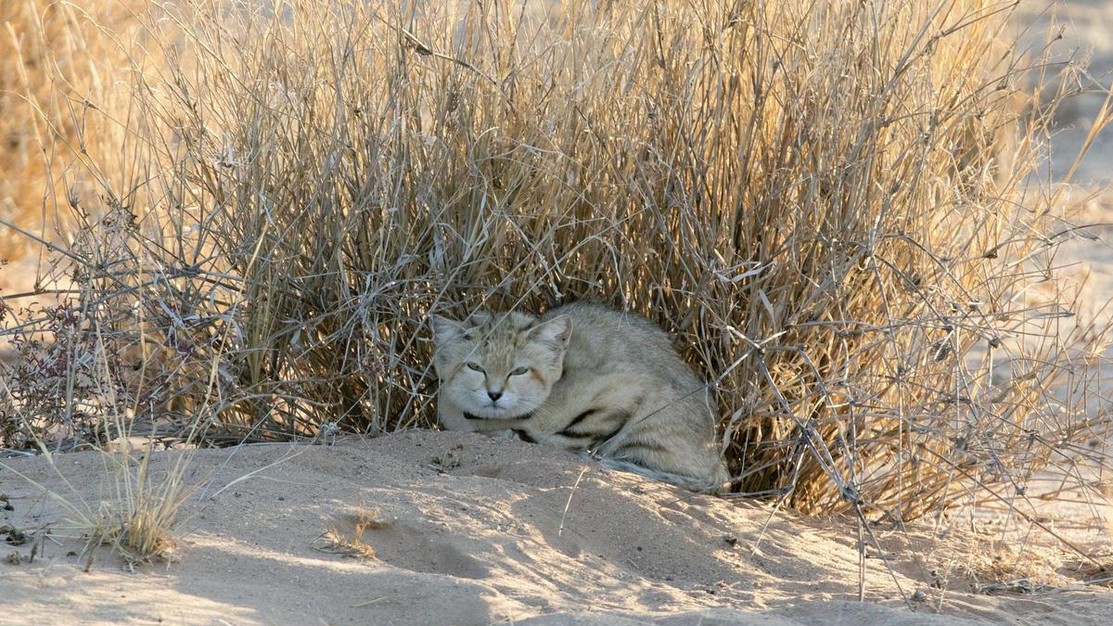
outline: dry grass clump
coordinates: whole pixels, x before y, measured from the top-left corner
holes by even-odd
[[[103,465],[101,497],[94,501],[85,500],[65,479],[68,490],[54,491],[39,484],[19,471],[17,467],[0,461],[0,471],[36,486],[65,514],[65,521],[51,521],[49,527],[53,534],[78,536],[86,542],[80,557],[87,571],[92,566],[99,546],[109,546],[112,553],[123,558],[129,566],[172,556],[176,543],[173,533],[181,506],[194,490],[183,479],[190,458],[180,454],[164,468],[153,466],[149,444],[138,450],[132,441],[121,438],[102,448],[99,457]]]
[[[97,379],[113,382],[121,405],[147,424],[179,423],[178,436],[215,442],[315,436],[323,426],[375,433],[434,423],[427,313],[462,315],[478,307],[541,309],[572,299],[593,299],[646,314],[677,335],[685,356],[712,381],[727,452],[741,493],[778,495],[802,511],[856,510],[872,518],[906,519],[963,499],[1021,497],[1038,468],[1105,453],[1081,445],[1107,433],[1108,415],[1080,410],[1101,337],[1074,323],[1054,259],[1058,229],[1053,192],[1034,175],[1052,105],[1025,99],[1019,85],[1030,74],[1002,40],[1008,8],[990,0],[949,0],[924,3],[654,2],[636,0],[457,4],[288,0],[267,8],[244,2],[168,4],[141,18],[146,36],[119,46],[129,61],[126,108],[109,111],[91,95],[84,114],[118,126],[116,132],[85,139],[106,149],[68,152],[74,179],[94,171],[102,204],[88,207],[50,195],[48,205],[82,218],[53,275],[73,290],[64,307],[79,314],[75,327],[115,357]],[[59,421],[9,392],[4,417],[8,442],[18,433],[61,436],[83,421],[100,424],[99,408]],[[35,317],[23,332],[52,334],[40,349],[63,351],[71,362],[87,349]]]
[[[381,511],[376,507],[366,508],[361,504],[355,513],[344,515],[334,523],[329,525],[324,532],[316,540],[314,548],[322,552],[341,555],[353,558],[373,559],[376,555],[372,546],[365,541],[364,534],[369,530],[382,530],[390,527],[390,523],[381,519]]]
[[[84,522],[81,526],[89,530],[86,551],[86,568],[92,563],[94,545],[109,544],[116,553],[123,556],[131,563],[145,562],[153,558],[170,556],[176,545],[173,534],[181,504],[188,498],[192,491],[190,486],[183,484],[184,467],[181,462],[157,478],[150,476],[150,452],[143,452],[138,459],[133,459],[126,453],[116,455],[115,460],[128,459],[106,474],[114,477],[115,492],[112,499],[100,502],[95,514],[75,518]]]

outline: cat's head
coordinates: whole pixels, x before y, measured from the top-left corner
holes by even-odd
[[[553,385],[563,374],[563,359],[572,331],[572,319],[565,314],[543,322],[534,316],[516,312],[500,313],[477,312],[462,322],[435,315],[431,316],[435,347],[434,366],[440,381],[439,398],[456,404],[466,415],[488,419],[512,419],[526,416],[539,407],[547,398]]]

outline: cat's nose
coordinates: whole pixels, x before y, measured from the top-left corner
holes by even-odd
[[[492,401],[496,401],[500,399],[503,394],[503,390],[488,390],[487,394]]]

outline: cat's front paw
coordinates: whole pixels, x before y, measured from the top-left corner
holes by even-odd
[[[522,440],[518,432],[511,429],[507,429],[503,430],[488,431],[486,434],[491,437],[503,440]]]

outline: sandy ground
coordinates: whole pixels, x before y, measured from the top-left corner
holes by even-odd
[[[175,559],[130,570],[103,547],[85,572],[82,540],[57,527],[41,542],[34,562],[0,566],[0,624],[122,623],[127,624],[643,624],[694,625],[883,624],[1108,624],[1113,612],[1113,594],[1076,585],[1035,592],[971,593],[981,586],[963,568],[971,561],[962,539],[930,541],[928,532],[874,529],[892,573],[871,546],[865,564],[865,603],[857,603],[859,562],[854,526],[849,519],[804,520],[757,503],[696,495],[629,474],[608,471],[574,454],[519,442],[493,440],[472,434],[413,431],[370,440],[347,440],[333,446],[268,445],[196,452],[188,471],[189,480],[204,485],[183,508]],[[94,478],[104,474],[99,453],[62,456],[53,467],[43,458],[21,459],[9,468],[2,484],[12,510],[0,511],[0,524],[28,530],[57,520],[65,513],[44,490],[94,507],[109,486]],[[375,556],[354,557],[336,552],[320,537],[331,525],[349,540],[362,512],[377,520],[361,537]],[[161,453],[152,462],[156,471],[165,471],[177,453]],[[29,556],[34,540],[6,549]],[[12,466],[30,480],[11,480]]]

